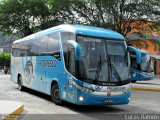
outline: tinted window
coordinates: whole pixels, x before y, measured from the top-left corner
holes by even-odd
[[[67,52],[68,47],[67,40],[75,40],[75,34],[68,32],[62,32],[61,34],[61,38],[63,50],[63,52]]]
[[[71,71],[71,74],[75,75],[76,72],[75,67],[76,69],[75,64],[75,52],[74,47],[70,45],[69,47],[68,54],[68,59],[69,63],[68,61],[68,67],[67,68],[70,73]]]
[[[20,57],[25,56],[29,55],[30,51],[30,46],[27,45],[27,42],[22,42],[24,43],[19,43],[13,44],[12,48],[12,52],[13,56],[17,56],[15,57],[22,56]]]
[[[131,67],[136,69],[139,70],[140,70],[140,63],[139,65],[136,61],[136,53],[132,51],[128,52],[130,53],[131,65]]]
[[[62,32],[61,34],[61,38],[63,51],[66,68],[68,66],[67,63],[68,65],[67,61],[68,63],[67,50],[68,52],[68,47],[67,40],[75,40],[75,34],[74,33],[66,32]]]
[[[29,41],[32,47],[31,47],[29,56],[36,56],[38,53],[38,47],[36,39],[33,39]]]
[[[38,37],[33,39],[27,40],[23,42],[13,44],[12,47],[12,55],[16,57],[31,56],[54,56],[59,59],[60,57],[59,48],[59,44],[58,39],[59,41],[58,34],[59,33],[53,33],[51,34],[50,34],[43,36]]]
[[[38,38],[34,41],[37,43],[34,43],[34,46],[37,46],[37,55],[42,56],[40,55],[44,55],[46,53],[47,45],[47,38],[49,37],[45,36],[42,36]]]
[[[58,35],[59,34],[51,34],[47,36],[47,47],[46,52],[58,52],[59,50],[59,43],[58,38],[59,40]]]
[[[47,54],[51,55],[52,56],[53,56],[59,60],[60,60],[60,53],[59,42],[59,38],[58,33],[54,34],[49,34],[46,39],[47,39],[46,42],[47,40],[47,45],[46,50]]]

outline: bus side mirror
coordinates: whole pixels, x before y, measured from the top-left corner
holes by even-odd
[[[67,40],[67,43],[71,45],[75,48],[75,54],[76,60],[80,61],[82,57],[82,50],[79,44],[76,42],[72,40]]]
[[[152,56],[150,56],[150,61],[155,60],[156,63],[158,63],[158,59],[156,57]]]

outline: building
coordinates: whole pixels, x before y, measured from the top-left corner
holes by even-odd
[[[141,21],[135,20],[135,21],[131,23],[130,28],[131,26],[131,31],[127,34],[127,38],[129,42],[131,39],[133,43],[134,41],[139,40],[143,40],[142,45],[141,47],[136,45],[137,44],[133,44],[133,46],[138,48],[141,49],[148,51],[149,54],[157,58],[158,60],[157,64],[155,61],[153,62],[154,66],[152,67],[154,67],[154,71],[156,75],[160,75],[160,44],[159,45],[157,44],[152,44],[155,43],[160,43],[160,27],[158,26],[160,26],[158,22],[152,21]],[[157,42],[158,40],[159,42]]]
[[[11,46],[9,45],[3,45],[5,46],[0,46],[0,52],[11,53]]]
[[[11,52],[11,46],[13,42],[13,41],[17,39],[17,36],[15,35],[9,35],[7,36],[3,35],[0,31],[0,52],[12,53]]]

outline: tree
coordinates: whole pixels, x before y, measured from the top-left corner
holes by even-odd
[[[53,14],[57,13],[57,17],[60,22],[63,23],[75,23],[84,24],[83,20],[81,19],[79,19],[79,17],[77,13],[77,9],[80,9],[78,10],[82,9],[82,6],[83,8],[85,2],[87,1],[83,0],[48,0],[48,3],[50,7],[50,10],[52,13]]]
[[[77,15],[82,24],[86,24],[96,26],[103,27],[107,29],[111,29],[120,33],[125,37],[127,37],[128,33],[135,29],[143,31],[145,33],[144,28],[145,27],[140,25],[143,24],[148,21],[144,19],[148,19],[152,18],[153,14],[155,14],[155,12],[154,8],[158,0],[154,0],[154,2],[143,0],[85,0],[85,2],[81,2],[83,3],[79,5],[79,4],[72,8],[76,17]],[[148,40],[146,37],[143,37],[144,39],[133,41],[135,42],[127,40],[127,42],[131,42],[135,44],[139,44],[141,46],[149,46],[147,45],[148,43],[144,40],[146,39]],[[157,22],[156,22],[153,24],[148,26],[150,32],[154,30],[157,30],[159,27]],[[140,22],[135,26],[133,26],[133,24],[137,19]],[[150,41],[154,43],[152,44],[156,44],[160,45],[158,41]],[[144,34],[144,35],[145,36],[147,34]]]
[[[37,31],[51,27],[55,25],[59,24],[59,22],[54,14],[50,13],[48,5],[47,0],[39,0],[41,1],[35,0],[2,0],[0,4],[0,28],[3,32],[8,33],[20,32],[23,35],[21,36],[26,36],[31,34]]]
[[[116,31],[120,33],[126,37],[126,36],[131,30],[136,28],[131,27],[131,24],[136,20],[144,19],[146,17],[151,18],[152,16],[160,13],[160,12],[154,8],[159,5],[158,0],[149,1],[143,0],[39,0],[41,1],[35,0],[2,0],[0,3],[0,28],[3,32],[8,33],[20,32],[24,37],[37,31],[43,30],[53,26],[65,23],[75,23],[89,25],[102,27]],[[157,29],[156,24],[150,28]],[[138,25],[136,29],[141,29]]]
[[[3,67],[4,67],[4,66],[9,68],[10,67],[10,63],[11,55],[7,53],[2,53],[4,52],[0,53],[0,66]]]
[[[77,7],[72,7],[74,14],[81,20],[83,20],[82,23],[90,25],[98,26],[114,30],[124,35],[124,36],[128,35],[126,34],[131,31],[131,29],[130,24],[135,21],[133,20],[141,19],[145,16],[150,16],[152,7],[150,5],[149,6],[147,1],[139,0],[131,0],[133,1],[127,0],[84,0],[86,1],[81,3],[84,3],[76,6]]]

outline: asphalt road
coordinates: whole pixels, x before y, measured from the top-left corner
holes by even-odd
[[[160,93],[158,92],[137,91],[132,91],[132,97],[130,102],[128,105],[124,105],[96,106],[79,106],[68,103],[67,103],[63,106],[58,106],[51,102],[51,100],[50,96],[31,90],[27,89],[26,91],[22,92],[17,89],[17,85],[10,81],[10,76],[0,75],[0,100],[13,100],[23,102],[25,107],[25,111],[23,113],[19,118],[23,120],[31,119],[38,120],[44,119],[48,120],[52,119],[53,120],[61,119],[59,120],[84,120],[82,119],[91,120],[96,120],[107,119],[105,118],[116,120],[118,117],[118,120],[121,119],[129,119],[129,117],[125,115],[128,114],[159,114],[160,112]]]

